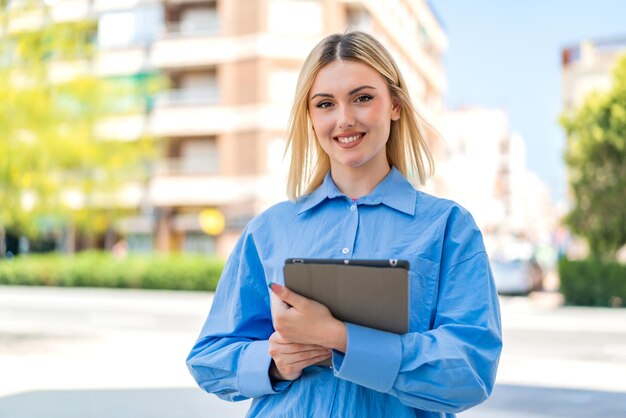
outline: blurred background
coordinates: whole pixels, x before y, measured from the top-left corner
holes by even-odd
[[[243,416],[247,404],[227,404],[194,388],[183,361],[204,319],[225,260],[248,221],[268,207],[286,198],[286,128],[299,70],[309,50],[325,35],[355,29],[373,34],[390,50],[402,70],[417,111],[440,134],[427,137],[437,164],[423,191],[458,201],[471,212],[483,232],[502,304],[506,344],[494,397],[466,416],[549,417],[625,417],[626,409],[626,187],[626,3],[614,0],[530,2],[388,0],[0,0],[0,417],[201,416]]]

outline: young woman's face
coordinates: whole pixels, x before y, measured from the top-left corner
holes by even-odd
[[[316,76],[309,94],[308,107],[314,130],[321,146],[330,158],[331,169],[388,169],[385,144],[389,137],[391,121],[400,119],[400,106],[393,101],[384,78],[375,70],[367,65],[356,61],[336,61],[322,68]]]

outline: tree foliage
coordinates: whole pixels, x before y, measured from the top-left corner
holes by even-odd
[[[570,187],[574,202],[573,208],[566,218],[566,222],[574,232],[587,240],[593,255],[608,258],[614,256],[616,251],[626,243],[626,55],[618,63],[614,72],[612,89],[605,93],[594,93],[588,97],[581,108],[561,118],[561,123],[567,133],[567,148],[565,157],[569,170]]]
[[[3,6],[0,10],[0,203],[0,227],[21,234],[35,235],[48,228],[71,224],[88,233],[100,233],[107,227],[119,206],[116,201],[119,191],[131,181],[139,180],[145,175],[146,159],[152,155],[152,142],[147,137],[133,142],[104,137],[97,128],[99,122],[109,116],[139,111],[124,105],[136,92],[117,80],[100,78],[92,71],[95,53],[96,22],[92,20],[63,22],[53,22],[44,3],[35,2],[34,6],[17,9]],[[39,14],[41,23],[34,28],[13,28],[12,24],[30,13],[33,17]],[[153,91],[155,84],[145,88]]]

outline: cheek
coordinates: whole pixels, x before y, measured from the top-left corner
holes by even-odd
[[[370,106],[363,109],[359,116],[361,123],[368,125],[371,127],[373,127],[384,124],[390,117],[388,110],[383,106],[380,105],[376,106]]]
[[[331,133],[334,128],[333,122],[330,116],[326,114],[315,114],[317,115],[311,116],[311,120],[316,136],[320,139],[326,136]]]

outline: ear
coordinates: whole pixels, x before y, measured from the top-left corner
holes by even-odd
[[[397,98],[392,98],[391,121],[396,121],[400,119],[401,112],[402,108],[400,102]]]

